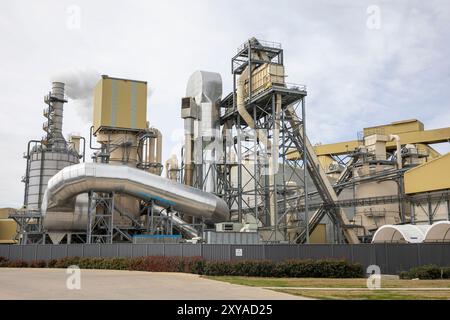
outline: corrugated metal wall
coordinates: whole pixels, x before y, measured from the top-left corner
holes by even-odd
[[[253,260],[265,260],[280,261],[288,259],[343,259],[353,262],[361,263],[365,268],[370,265],[379,265],[383,274],[395,274],[419,265],[434,264],[441,266],[450,266],[450,244],[438,243],[423,244],[366,244],[350,245],[338,244],[328,245],[324,244],[298,245],[230,245],[208,244],[80,244],[58,245],[0,245],[0,256],[13,260],[49,260],[72,256],[85,257],[124,257],[161,256],[202,257],[206,260],[222,260],[226,261]]]

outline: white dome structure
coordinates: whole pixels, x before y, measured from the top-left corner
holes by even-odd
[[[385,242],[394,243],[420,243],[424,241],[426,233],[430,229],[431,225],[414,225],[408,224],[406,225],[385,225],[379,228],[375,233],[372,240],[372,243],[387,243]]]
[[[450,221],[440,221],[430,226],[425,235],[424,242],[450,242]]]

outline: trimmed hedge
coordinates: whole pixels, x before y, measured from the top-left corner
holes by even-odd
[[[205,262],[205,266],[203,271],[205,275],[211,275],[215,276],[222,275],[245,276],[268,277],[286,277],[305,278],[309,277],[322,278],[359,278],[364,276],[362,265],[357,263],[350,263],[344,260],[288,260],[281,262],[275,263],[271,261],[243,261],[235,262],[209,261]]]
[[[173,257],[165,257],[157,256],[155,257],[144,257],[128,259],[128,270],[140,271],[163,272],[175,272],[196,273],[200,273],[203,269],[203,260],[198,257],[189,258]]]
[[[408,271],[404,271],[400,273],[400,278],[403,279],[450,279],[450,267],[440,267],[436,265],[426,265],[413,268]]]
[[[83,269],[101,269],[147,271],[152,272],[180,272],[216,276],[243,276],[266,277],[310,277],[333,278],[358,278],[364,276],[362,265],[357,263],[350,263],[344,260],[289,260],[281,262],[265,261],[256,260],[252,261],[206,261],[199,257],[184,258],[176,257],[146,256],[148,257],[130,258],[91,258],[69,257],[55,260],[45,261],[34,261],[30,262],[22,261],[10,261],[0,257],[0,267],[37,268],[66,268],[72,265],[76,265]]]

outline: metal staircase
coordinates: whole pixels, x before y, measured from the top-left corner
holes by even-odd
[[[342,228],[347,242],[352,243],[360,243],[354,231],[350,229],[350,223],[344,212],[340,208],[336,208],[335,203],[338,199],[338,196],[328,179],[324,171],[321,167],[312,145],[307,137],[303,137],[302,126],[302,122],[298,117],[293,107],[289,105],[286,109],[286,120],[283,124],[285,132],[291,133],[290,138],[301,155],[303,148],[303,141],[306,145],[306,155],[307,161],[306,165],[309,175],[322,199],[323,203],[321,208],[309,219],[310,233],[316,226],[327,212]],[[298,241],[306,237],[306,229],[297,236]],[[340,179],[344,179],[350,172],[346,169],[341,175]]]

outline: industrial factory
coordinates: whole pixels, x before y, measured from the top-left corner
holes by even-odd
[[[414,119],[398,121],[366,128],[354,128],[356,140],[329,144],[312,145],[308,138],[308,122],[305,115],[308,89],[305,85],[287,83],[282,44],[251,38],[239,47],[231,60],[232,92],[223,92],[222,74],[212,71],[194,71],[187,81],[185,92],[179,92],[179,115],[184,124],[184,144],[178,154],[163,160],[164,138],[157,126],[161,125],[147,120],[148,82],[102,75],[93,91],[93,120],[89,136],[64,135],[64,108],[68,101],[63,82],[52,82],[44,99],[44,136],[32,138],[24,148],[23,207],[0,210],[0,243],[8,244],[145,243],[196,243],[221,244],[386,243],[450,242],[450,153],[440,154],[432,145],[450,141],[450,127],[427,130],[421,121]]]

